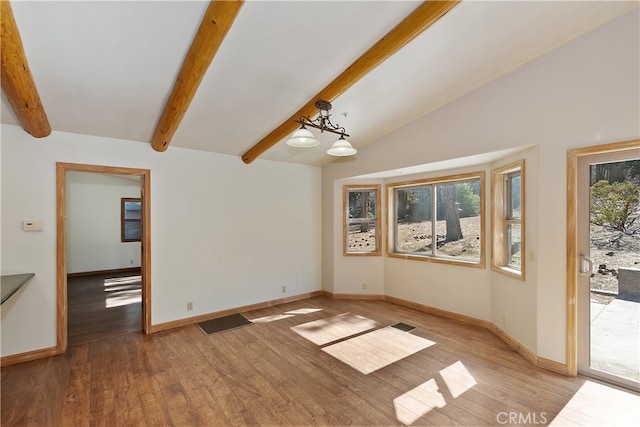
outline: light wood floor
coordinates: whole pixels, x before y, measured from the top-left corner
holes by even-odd
[[[380,301],[329,300],[319,297],[246,313],[246,318],[263,320],[242,328],[206,336],[194,325],[145,336],[138,333],[130,333],[72,347],[63,355],[2,368],[1,426],[172,425],[190,426],[265,425],[389,426],[404,423],[415,425],[537,425],[550,423],[588,382],[585,378],[569,378],[534,367],[488,331]],[[362,317],[377,322],[378,329],[403,322],[417,327],[405,337],[404,357],[365,375],[322,349],[347,340],[349,319],[356,319],[355,331],[363,323]],[[317,344],[291,329],[309,323],[305,330],[312,331],[324,319],[333,326],[332,332],[348,329],[336,343]],[[390,357],[393,342],[383,337],[372,342],[371,356]],[[435,343],[411,348],[413,341]],[[367,332],[359,331],[357,337],[366,337]],[[358,359],[351,358],[350,363],[357,365]],[[611,409],[604,406],[601,413]]]

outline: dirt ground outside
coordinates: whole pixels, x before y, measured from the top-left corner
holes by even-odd
[[[436,222],[437,248],[437,255],[468,258],[478,258],[480,254],[481,237],[480,226],[480,216],[461,218],[460,222],[463,235],[463,239],[453,242],[443,243],[446,233],[446,224],[444,220]],[[430,253],[432,241],[432,225],[430,220],[422,222],[407,222],[398,224],[398,241],[401,242],[398,249],[404,252],[421,252]],[[375,230],[372,226],[367,232],[361,232],[354,226],[354,231],[349,233],[349,249],[353,251],[366,251],[375,246]]]
[[[617,296],[618,290],[618,267],[640,267],[640,224],[636,225],[626,232],[617,231],[608,227],[590,224],[591,242],[590,255],[593,265],[590,284],[591,290],[591,299],[596,302],[607,304]]]

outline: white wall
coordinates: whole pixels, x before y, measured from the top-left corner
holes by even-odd
[[[85,172],[67,172],[67,273],[74,273],[137,267],[141,266],[140,242],[121,242],[121,198],[140,198],[140,178],[135,179]]]
[[[514,147],[536,146],[524,154],[527,166],[527,244],[533,252],[528,251],[527,282],[521,282],[487,270],[472,271],[468,268],[393,259],[384,260],[384,289],[386,293],[467,315],[490,320],[540,356],[562,363],[566,362],[566,151],[570,148],[634,139],[640,137],[640,73],[639,10],[637,9],[519,68],[362,148],[354,159],[323,166],[323,200],[328,204],[338,201],[329,193],[341,190],[335,183],[350,177],[502,150]],[[330,291],[356,266],[361,269],[362,260],[343,259],[336,243],[334,229],[341,224],[334,214],[334,206],[323,206],[323,286]],[[503,313],[508,318],[506,328],[498,320]],[[376,269],[379,260],[368,260]],[[497,167],[500,162],[478,167]]]
[[[150,144],[57,132],[44,139],[35,140],[18,127],[2,125],[2,190],[1,194],[2,274],[33,272],[37,275],[25,288],[1,306],[2,356],[56,346],[56,194],[55,173],[56,161],[151,169],[151,270],[152,324],[156,324],[320,289],[321,261],[320,168],[262,160],[246,165],[237,157],[171,147],[164,153],[154,152]],[[25,233],[20,228],[23,219],[39,219],[45,222],[45,230],[37,233]],[[186,312],[186,301],[193,301],[195,310]],[[281,292],[281,285],[287,285],[287,294]]]

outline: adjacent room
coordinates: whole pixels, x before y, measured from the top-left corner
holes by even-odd
[[[640,2],[634,1],[180,1],[13,1],[2,1],[1,202],[1,425],[60,425],[637,425],[640,400]]]

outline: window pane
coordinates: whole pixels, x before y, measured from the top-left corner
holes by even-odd
[[[141,220],[141,201],[124,201],[124,220]]]
[[[376,192],[372,190],[360,191],[355,191],[349,190],[349,204],[348,208],[349,218],[363,218],[376,219]]]
[[[521,224],[517,223],[508,223],[506,231],[506,262],[507,266],[517,269],[520,269],[521,265]]]
[[[437,216],[436,227],[437,243],[436,256],[459,257],[469,259],[479,260],[481,247],[480,188],[480,180],[475,180],[462,183],[436,185],[437,203]]]
[[[368,189],[364,190],[348,190],[348,225],[347,252],[376,252],[376,234],[377,214],[376,209],[377,203],[376,198],[377,194],[376,190]]]
[[[424,255],[432,255],[432,225],[431,198],[432,190],[431,186],[426,186],[403,189],[395,189],[396,213],[395,251],[405,253],[414,253]]]
[[[141,199],[137,198],[121,198],[121,241],[124,242],[141,241],[141,230],[142,210]]]
[[[524,159],[504,166],[492,171],[492,217],[493,221],[492,234],[492,253],[491,264],[493,269],[512,277],[524,280],[525,276],[524,272],[526,260],[522,255],[527,250],[522,246],[526,239],[524,235],[525,206],[524,192],[525,188]]]
[[[508,180],[508,206],[509,208],[507,214],[507,219],[517,218],[521,218],[521,182],[520,173],[509,175]]]
[[[141,240],[141,221],[125,221],[124,224],[124,241],[137,241]]]

